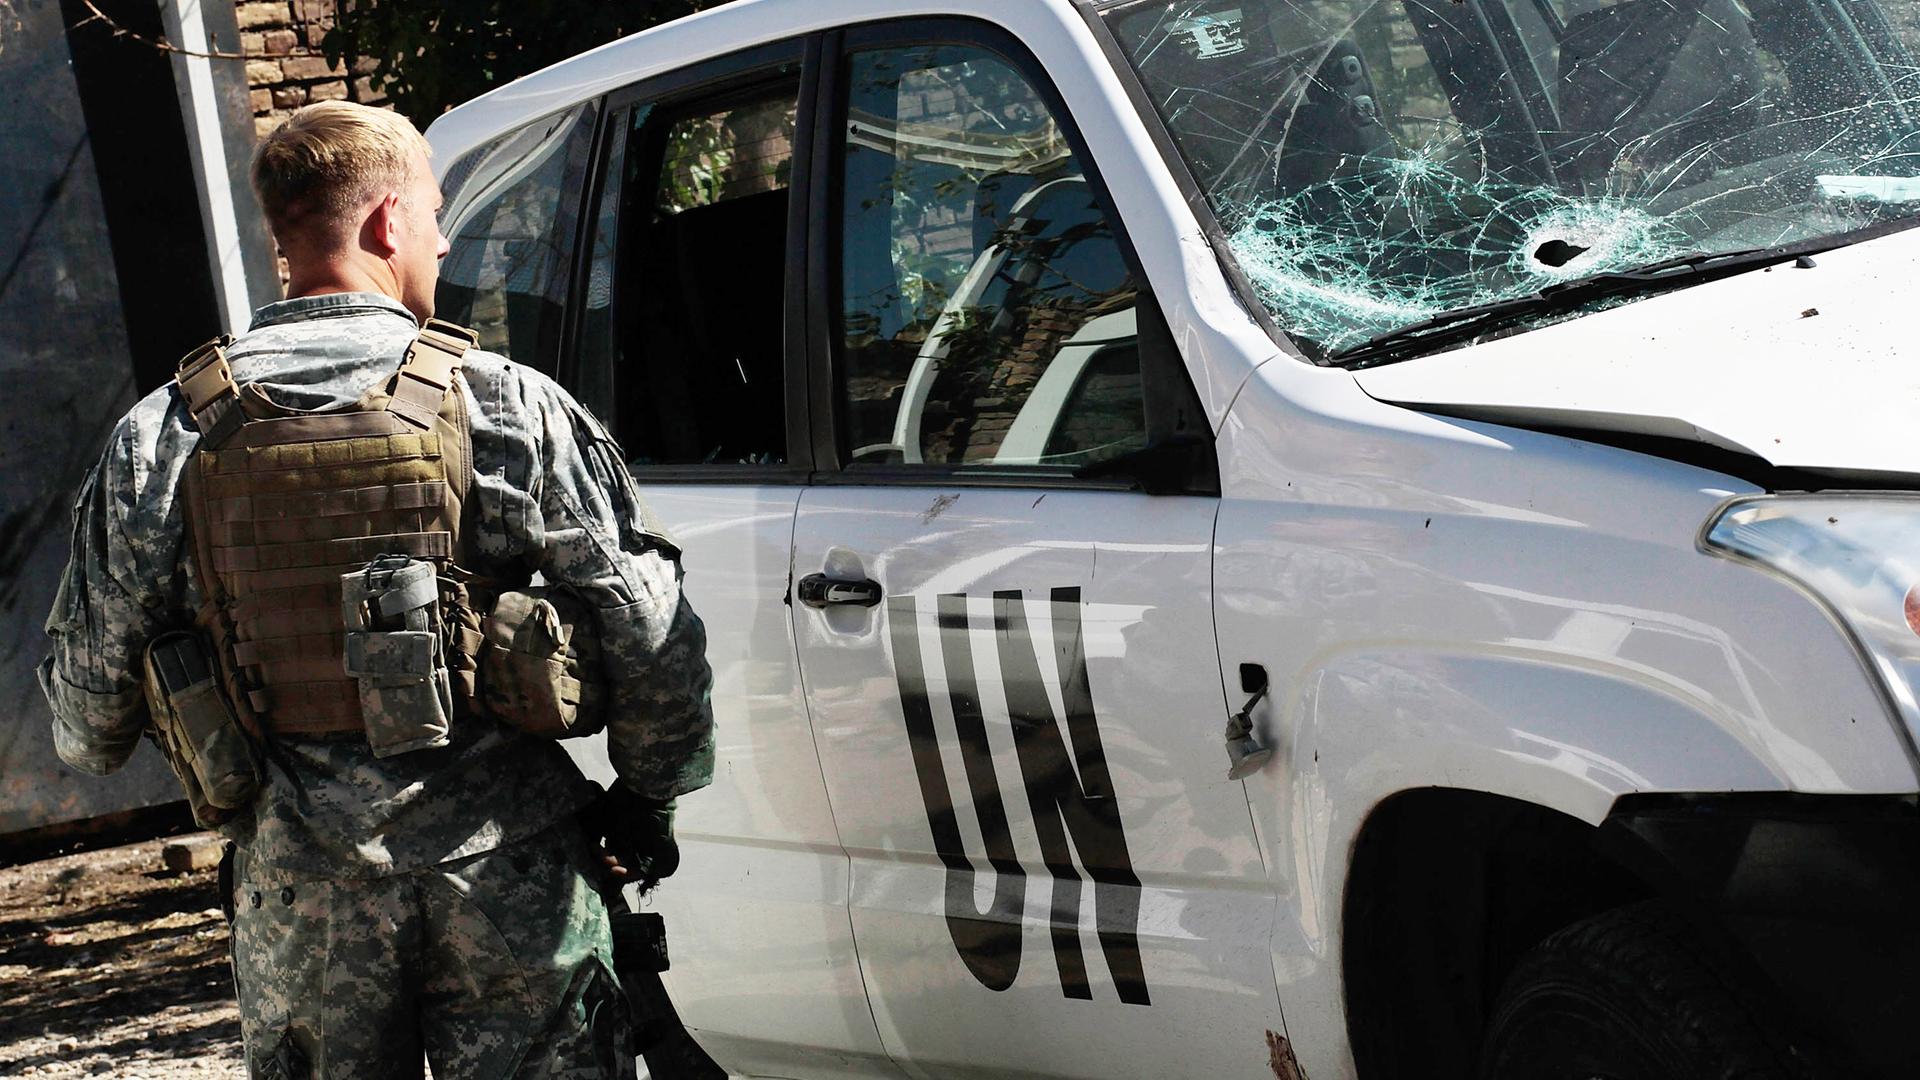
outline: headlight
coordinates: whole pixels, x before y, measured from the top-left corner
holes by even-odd
[[[1797,582],[1826,604],[1853,637],[1879,675],[1896,710],[1912,732],[1920,736],[1920,708],[1916,704],[1916,687],[1920,687],[1920,497],[1865,494],[1764,496],[1732,501],[1706,529],[1703,540],[1708,549],[1759,563]]]

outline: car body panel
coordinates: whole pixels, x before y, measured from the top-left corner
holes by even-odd
[[[675,965],[664,977],[683,1022],[736,1069],[755,1069],[803,1059],[814,1076],[897,1076],[879,1041],[860,978],[846,906],[849,876],[816,755],[782,596],[787,584],[794,512],[800,489],[793,487],[645,485],[641,494],[684,548],[685,591],[705,625],[714,681],[717,762],[714,783],[687,800],[676,827],[684,862],[671,885],[646,902],[665,916]],[[611,783],[612,773],[602,736],[566,743],[592,778]]]
[[[1279,896],[1273,959],[1293,1044],[1308,1075],[1351,1078],[1339,966],[1339,923],[1347,860],[1369,812],[1397,791],[1447,787],[1504,795],[1598,824],[1618,795],[1638,791],[1912,792],[1915,752],[1845,633],[1803,594],[1775,577],[1699,551],[1698,530],[1726,499],[1752,486],[1707,470],[1557,436],[1417,413],[1368,399],[1343,372],[1270,364],[1247,386],[1221,434],[1223,502],[1216,539],[1216,616],[1225,672],[1246,661],[1266,664],[1279,691],[1259,718],[1277,754],[1248,787]]]
[[[852,914],[868,989],[887,1047],[926,1076],[1200,1075],[1257,1077],[1266,1071],[1264,1031],[1281,1027],[1262,945],[1274,906],[1241,784],[1227,779],[1217,655],[1207,614],[1215,500],[1125,493],[904,487],[816,487],[803,495],[795,539],[796,572],[878,580],[887,598],[877,607],[793,605],[795,633],[841,838],[853,858]],[[1074,954],[1084,966],[1084,986],[1069,991]],[[1101,833],[1099,817],[1109,808],[1119,837]]]

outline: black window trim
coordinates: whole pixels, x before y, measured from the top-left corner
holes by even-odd
[[[611,117],[619,110],[605,95],[595,100],[596,112],[590,152],[575,227],[572,262],[568,270],[567,301],[563,309],[558,356],[554,378],[564,387],[577,386],[579,373],[579,337],[585,313],[584,294],[590,278],[592,259],[591,244],[595,236],[602,174],[611,145],[607,137]]]
[[[810,187],[807,246],[809,391],[812,417],[813,484],[842,486],[990,487],[1129,491],[1138,486],[1124,475],[1080,478],[1050,466],[917,465],[863,465],[850,469],[844,460],[841,433],[845,425],[841,399],[836,309],[840,303],[838,213],[843,201],[843,174],[838,163],[837,122],[845,109],[847,59],[853,51],[946,44],[974,47],[997,56],[1019,73],[1041,98],[1065,136],[1140,290],[1137,308],[1143,316],[1139,342],[1143,383],[1181,386],[1197,408],[1198,398],[1142,263],[1072,111],[1030,47],[1002,25],[965,16],[925,16],[860,23],[827,33],[821,45],[812,129],[812,176],[821,179]],[[1184,493],[1216,497],[1220,491],[1211,430],[1201,427],[1208,449]],[[1147,395],[1149,437],[1156,435],[1155,414],[1168,405]]]
[[[820,56],[820,34],[809,34],[771,42],[700,61],[619,88],[604,95],[588,187],[583,195],[578,246],[569,295],[584,296],[603,186],[600,180],[614,139],[628,137],[627,125],[612,124],[609,117],[629,117],[634,109],[651,106],[653,120],[792,79],[798,87],[793,169],[789,185],[787,240],[790,251],[800,249],[806,234],[809,199],[813,99]],[[788,461],[777,465],[723,463],[707,464],[628,465],[636,482],[642,484],[729,484],[767,486],[806,485],[814,471],[807,387],[805,273],[786,274],[782,318]],[[577,332],[585,307],[570,302],[561,366],[569,385],[576,385],[580,374]],[[622,261],[623,223],[616,207],[616,275]],[[616,284],[613,303],[618,304],[619,290]]]

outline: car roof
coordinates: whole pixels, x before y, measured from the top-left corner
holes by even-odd
[[[547,114],[629,84],[699,61],[813,32],[866,21],[915,16],[956,15],[992,18],[1009,13],[1009,8],[1054,10],[1056,16],[1077,19],[1072,0],[736,0],[645,30],[598,47],[497,88],[447,112],[433,122],[426,133],[435,150],[435,171],[440,177],[458,157],[490,138]]]

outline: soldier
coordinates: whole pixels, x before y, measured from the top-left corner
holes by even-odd
[[[630,1076],[625,1009],[611,966],[608,916],[595,889],[607,873],[651,882],[677,866],[671,800],[711,780],[710,678],[702,625],[681,594],[677,549],[650,523],[615,444],[591,415],[544,376],[477,349],[459,328],[429,321],[444,238],[426,140],[400,116],[335,101],[302,108],[261,143],[251,180],[290,269],[289,299],[265,306],[231,347],[197,352],[174,383],[144,398],[120,423],[75,503],[71,561],[47,624],[54,649],[40,669],[60,757],[85,773],[108,774],[126,762],[150,717],[141,691],[143,652],[161,632],[195,626],[206,637],[230,708],[263,758],[257,789],[220,826],[237,847],[232,888],[233,961],[252,1076],[419,1077],[423,1055],[436,1077]],[[619,779],[603,797],[554,742],[512,727],[474,705],[478,625],[490,594],[536,572],[577,592],[596,612],[606,681],[608,748]],[[377,555],[432,566],[416,611],[434,616],[390,634],[352,632],[354,570]],[[368,588],[402,577],[366,567]]]

